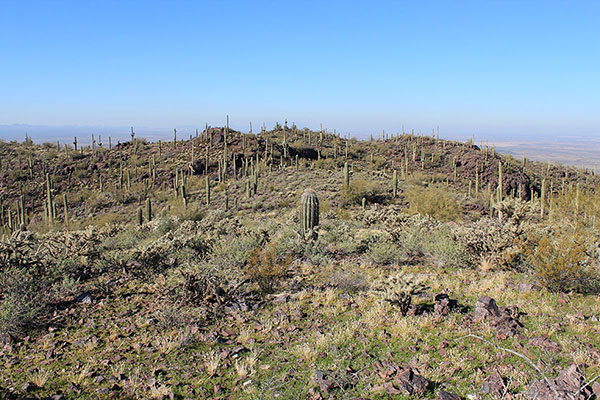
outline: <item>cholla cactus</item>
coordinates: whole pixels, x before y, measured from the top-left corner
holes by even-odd
[[[418,279],[413,275],[407,275],[401,272],[393,274],[375,283],[373,290],[381,293],[382,299],[399,308],[401,314],[406,315],[410,307],[412,300],[412,296],[419,294],[429,288],[424,284],[422,280]]]

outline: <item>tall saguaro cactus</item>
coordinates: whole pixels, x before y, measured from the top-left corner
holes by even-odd
[[[49,225],[52,225],[54,220],[54,215],[53,211],[54,207],[53,204],[52,191],[50,175],[49,173],[46,173],[46,179],[47,201],[47,209],[48,221]]]
[[[317,238],[317,233],[316,229],[319,224],[319,202],[318,197],[315,191],[311,189],[306,189],[301,197],[302,221],[302,227],[304,238],[313,240]]]
[[[66,193],[63,193],[63,198],[64,216],[64,224],[67,229],[68,229],[69,225],[68,202]]]
[[[206,196],[206,205],[210,205],[210,183],[209,176],[206,176],[205,178]]]
[[[498,166],[498,182],[497,195],[497,199],[498,203],[502,202],[503,192],[502,170],[502,165],[501,161],[499,161]]]
[[[146,201],[146,218],[149,223],[152,219],[152,211],[151,202],[150,198],[147,198]]]
[[[349,167],[347,162],[345,162],[344,167],[344,187],[348,189],[350,185],[350,176]]]

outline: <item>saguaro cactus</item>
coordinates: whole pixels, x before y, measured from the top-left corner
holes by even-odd
[[[54,221],[53,206],[52,189],[51,184],[50,174],[46,172],[46,185],[47,197],[46,202],[48,211],[47,212],[48,218],[48,222],[50,226],[52,225]]]
[[[497,196],[497,200],[499,203],[502,202],[503,193],[503,189],[502,170],[502,165],[501,161],[499,161],[498,166],[498,181]]]
[[[69,219],[68,210],[68,202],[66,193],[63,193],[63,198],[64,216],[64,224],[67,229],[68,229],[69,223],[68,224]]]
[[[301,197],[302,219],[302,226],[304,238],[313,240],[317,238],[317,233],[316,229],[319,224],[319,202],[318,197],[315,191],[311,189],[306,189]]]
[[[350,175],[348,163],[346,162],[344,165],[344,186],[347,188],[349,188],[350,184]]]
[[[546,201],[546,179],[543,179],[542,182],[541,186],[540,201],[540,215],[542,218],[544,217]]]
[[[146,218],[149,223],[152,219],[152,213],[151,202],[150,198],[147,198],[146,201]]]
[[[210,181],[208,176],[205,177],[206,196],[206,205],[210,205]]]

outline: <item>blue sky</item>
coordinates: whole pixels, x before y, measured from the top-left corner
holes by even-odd
[[[395,1],[391,2],[315,1],[50,1],[0,0],[0,124],[115,126],[137,126],[169,131],[176,126],[222,125],[228,113],[233,127],[247,130],[249,120],[257,127],[286,119],[317,129],[321,121],[328,128],[357,135],[405,128],[429,132],[438,124],[442,131],[469,136],[600,134],[600,1]]]

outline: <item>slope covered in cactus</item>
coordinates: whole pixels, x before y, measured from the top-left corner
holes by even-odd
[[[596,220],[600,213],[595,171],[514,159],[498,154],[493,147],[448,141],[430,135],[386,134],[366,140],[349,139],[325,129],[313,131],[283,124],[271,130],[261,127],[258,134],[211,127],[192,132],[173,131],[173,139],[149,144],[132,129],[130,142],[95,137],[89,147],[81,137],[68,144],[0,143],[0,273],[0,357],[5,367],[0,378],[0,393],[7,398],[44,398],[59,394],[66,398],[412,398],[405,381],[423,389],[422,397],[433,398],[442,391],[494,399],[493,387],[501,387],[501,394],[514,396],[536,387],[545,376],[550,382],[568,365],[577,364],[582,386],[600,372],[598,244]],[[524,356],[535,364],[473,337],[469,333]]]

